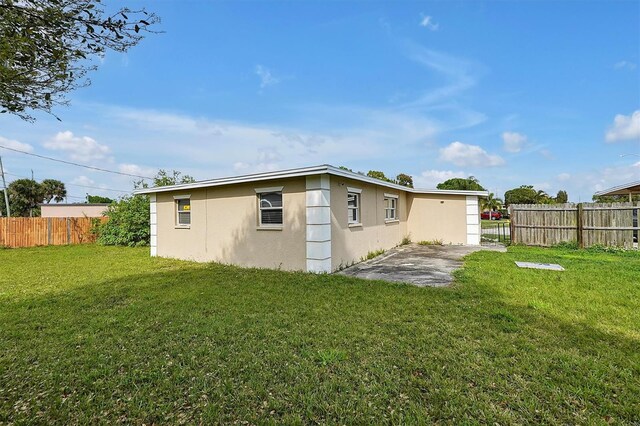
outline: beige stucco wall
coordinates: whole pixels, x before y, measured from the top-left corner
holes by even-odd
[[[332,271],[358,261],[369,252],[381,249],[388,249],[398,245],[407,233],[407,192],[331,175],[330,184],[331,188],[332,258]],[[349,187],[361,189],[361,220],[362,226],[350,227],[348,223],[347,194]],[[385,193],[398,195],[398,210],[399,222],[385,223],[384,198]]]
[[[408,194],[408,208],[410,212],[408,219],[408,231],[413,242],[441,240],[446,244],[467,244],[466,196],[462,195]]]
[[[88,205],[79,204],[75,205],[56,205],[54,204],[50,205],[44,204],[40,206],[41,208],[41,217],[55,217],[59,218],[74,217],[101,217],[108,207],[109,206],[95,205],[86,204]]]
[[[252,267],[281,268],[287,270],[306,270],[306,212],[305,177],[207,188],[185,191],[157,194],[157,256],[203,261],[214,261]],[[255,189],[283,186],[284,223],[281,230],[264,230],[258,228],[258,204]],[[174,196],[187,194],[191,195],[191,227],[187,229],[175,227],[175,205]]]

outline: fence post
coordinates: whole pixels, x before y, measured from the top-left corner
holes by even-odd
[[[71,242],[71,233],[70,218],[66,218],[66,222],[67,240],[67,244],[70,244]]]
[[[584,249],[583,227],[583,203],[578,203],[577,208],[577,239],[578,247],[582,249],[583,247]]]
[[[52,243],[52,218],[47,218],[47,245],[51,245]]]
[[[516,244],[515,235],[515,221],[514,210],[511,204],[508,208],[510,220],[510,242],[511,246]]]

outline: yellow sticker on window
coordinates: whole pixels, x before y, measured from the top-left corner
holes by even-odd
[[[188,211],[186,210],[190,210],[190,205],[184,205],[183,208],[183,210]]]

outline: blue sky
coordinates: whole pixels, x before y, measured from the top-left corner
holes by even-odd
[[[390,176],[403,172],[413,175],[417,186],[431,187],[450,177],[475,175],[486,188],[502,196],[505,190],[529,183],[554,195],[560,189],[568,190],[571,201],[590,200],[594,191],[640,178],[640,1],[362,2],[282,2],[128,1],[131,7],[145,6],[161,15],[163,34],[152,35],[126,54],[109,53],[92,76],[92,85],[71,94],[71,107],[55,109],[62,122],[41,114],[34,125],[9,116],[0,116],[0,144],[77,162],[150,176],[159,168],[182,170],[198,179],[317,164],[345,165],[355,170],[382,170]],[[50,162],[0,149],[10,179],[20,176],[61,179],[69,185],[69,201],[77,201],[87,193],[115,196],[120,192],[85,188],[79,185],[130,190],[131,179]]]

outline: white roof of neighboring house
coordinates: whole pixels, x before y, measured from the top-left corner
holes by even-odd
[[[601,191],[595,193],[596,196],[625,195],[632,194],[636,194],[640,193],[640,181],[635,181],[637,182],[633,182],[617,186]]]
[[[186,190],[219,186],[243,183],[256,182],[268,180],[326,174],[344,177],[368,183],[387,187],[412,193],[425,194],[473,195],[484,197],[488,195],[488,191],[444,190],[411,188],[393,183],[387,182],[361,174],[349,171],[329,165],[316,166],[284,170],[244,175],[229,177],[219,178],[191,183],[167,186],[146,188],[135,190],[133,194],[148,194],[181,190]]]
[[[80,207],[89,206],[108,206],[111,204],[109,203],[40,203],[39,206],[56,207],[66,207],[73,206],[71,207],[82,206]]]

